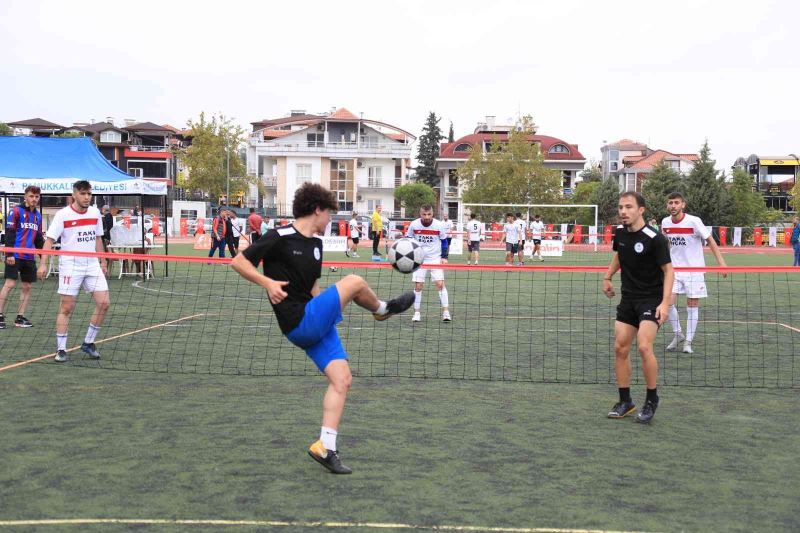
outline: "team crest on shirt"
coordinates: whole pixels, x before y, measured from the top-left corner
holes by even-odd
[[[321,256],[320,251],[318,247],[315,247],[314,250],[314,256],[316,260],[320,260]]]
[[[643,243],[639,242],[638,242],[634,245],[634,249],[636,253],[642,253],[644,249],[644,247]]]

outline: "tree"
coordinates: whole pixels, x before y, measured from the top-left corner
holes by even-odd
[[[578,204],[593,204],[597,190],[602,183],[598,181],[583,181],[577,184],[571,199],[571,203]],[[594,225],[594,211],[590,208],[582,208],[574,218],[579,224],[586,225]],[[599,215],[599,206],[598,208],[598,217]]]
[[[728,189],[732,205],[732,212],[729,218],[725,221],[728,225],[742,227],[749,227],[765,220],[767,209],[765,205],[764,199],[760,193],[753,190],[753,179],[745,169],[738,167],[734,169],[732,176],[732,181]]]
[[[459,170],[459,178],[464,185],[465,191],[462,196],[464,203],[532,204],[536,203],[545,204],[563,203],[561,176],[560,171],[544,167],[544,157],[537,144],[533,143],[530,138],[533,134],[533,121],[530,115],[522,118],[518,128],[513,129],[508,136],[507,142],[501,142],[498,137],[494,137],[487,152],[483,153],[480,146],[475,146],[469,158]],[[483,216],[495,217],[503,211],[502,207],[489,214],[482,210]]]
[[[408,183],[395,189],[395,196],[402,204],[406,211],[406,216],[412,215],[418,211],[421,206],[426,205],[434,205],[436,202],[436,196],[432,187],[424,183]]]
[[[222,114],[214,115],[208,120],[204,112],[201,112],[197,121],[189,120],[186,126],[193,131],[193,142],[181,155],[190,171],[185,183],[185,188],[202,191],[213,198],[225,195],[227,188],[226,174],[229,163],[230,187],[231,196],[244,189],[253,179],[246,177],[246,167],[239,154],[239,148],[244,143],[245,131]]]
[[[687,211],[701,218],[706,225],[712,226],[719,225],[725,222],[723,218],[729,207],[728,197],[724,190],[724,182],[718,178],[718,174],[714,167],[714,162],[710,156],[711,152],[707,140],[700,151],[700,157],[686,180],[685,194],[687,202]]]
[[[13,133],[11,128],[6,123],[0,122],[0,136],[12,136]]]
[[[620,191],[616,176],[610,176],[602,181],[595,191],[592,203],[598,204],[598,216],[599,224],[613,224],[617,222],[618,218],[618,208]]]
[[[416,168],[417,174],[417,180],[427,184],[432,187],[439,185],[440,179],[437,175],[435,167],[436,161],[439,155],[439,143],[444,138],[438,124],[440,119],[436,117],[435,113],[431,111],[422,130],[422,134],[419,139],[419,145],[417,157],[418,165]]]
[[[85,136],[82,133],[74,131],[66,131],[64,132],[52,135],[53,138],[77,138]]]
[[[602,181],[602,173],[596,160],[590,160],[588,167],[581,171],[579,175],[583,182],[598,182],[598,183]]]
[[[448,143],[450,143],[454,142],[454,131],[453,124],[451,121],[450,124],[448,136]]]
[[[646,204],[646,220],[654,218],[659,224],[664,217],[668,215],[666,207],[668,195],[673,192],[677,192],[684,193],[684,180],[680,173],[676,170],[668,166],[664,159],[654,166],[652,171],[644,182],[642,188],[642,195],[644,196]]]

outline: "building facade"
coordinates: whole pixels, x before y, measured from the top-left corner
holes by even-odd
[[[643,184],[656,165],[664,162],[671,168],[683,175],[688,175],[699,158],[698,154],[675,153],[660,149],[651,149],[645,144],[627,139],[623,139],[614,143],[604,145],[601,149],[601,168],[604,180],[610,176],[616,176],[620,192],[641,192]]]
[[[794,154],[783,156],[761,156],[753,154],[746,158],[740,156],[733,165],[747,171],[753,177],[753,189],[762,193],[766,207],[785,211],[794,211],[789,202],[792,190],[800,173],[800,158]]]
[[[357,116],[341,107],[328,113],[309,114],[301,110],[291,111],[289,116],[253,122],[253,131],[248,141],[246,157],[248,175],[257,176],[265,193],[259,198],[257,186],[250,187],[246,199],[247,206],[263,206],[268,214],[290,215],[295,191],[301,184],[308,181],[322,184],[336,194],[342,214],[371,212],[378,204],[395,217],[401,216],[399,203],[394,199],[394,189],[405,182],[407,172],[410,167],[411,145],[415,138],[412,134],[395,126]]]

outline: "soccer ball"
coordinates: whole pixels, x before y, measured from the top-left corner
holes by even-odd
[[[404,238],[396,241],[389,250],[388,255],[388,260],[394,269],[405,274],[411,273],[418,269],[422,264],[424,259],[424,251],[420,245],[414,240],[408,238]]]

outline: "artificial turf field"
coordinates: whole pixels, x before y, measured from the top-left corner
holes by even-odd
[[[455,319],[449,332],[433,318],[438,302],[433,291],[426,293],[426,323],[415,330],[404,316],[377,325],[354,309],[339,327],[356,374],[339,440],[344,460],[356,470],[352,476],[332,477],[304,454],[317,435],[324,382],[299,352],[280,340],[268,309],[256,291],[239,283],[224,266],[175,267],[169,280],[111,282],[113,305],[103,339],[202,312],[202,316],[97,345],[104,354],[99,365],[74,355],[71,364],[35,363],[0,372],[0,530],[307,531],[411,531],[407,528],[356,527],[352,523],[470,526],[477,532],[491,527],[663,531],[790,531],[800,529],[800,472],[795,457],[800,445],[800,364],[794,363],[798,333],[765,321],[797,326],[795,274],[749,284],[735,275],[714,287],[725,297],[710,298],[703,317],[721,317],[715,309],[760,317],[741,339],[723,324],[701,323],[704,353],[685,357],[663,352],[666,331],[659,336],[662,404],[651,427],[603,418],[617,394],[610,380],[610,336],[604,325],[614,305],[599,297],[598,274],[535,274],[493,273],[467,279],[462,271],[449,277]],[[1,331],[0,367],[51,351],[54,280],[37,287],[30,316],[38,328]],[[111,524],[3,525],[3,520],[88,518],[254,520],[256,525]],[[409,279],[387,271],[358,269],[384,293],[405,288]],[[458,294],[477,299],[488,326],[458,320],[469,313]],[[85,295],[72,323],[70,345],[81,339],[89,307]],[[780,264],[787,256],[728,255],[728,264],[750,262]],[[577,330],[575,317],[589,311],[589,333]],[[242,312],[260,316],[250,330],[242,327]],[[539,305],[560,318],[535,320]],[[317,521],[350,523],[350,527],[310,526]],[[351,270],[324,274],[323,286]],[[538,298],[508,296],[514,286]],[[642,402],[643,385],[634,385],[634,399]]]

